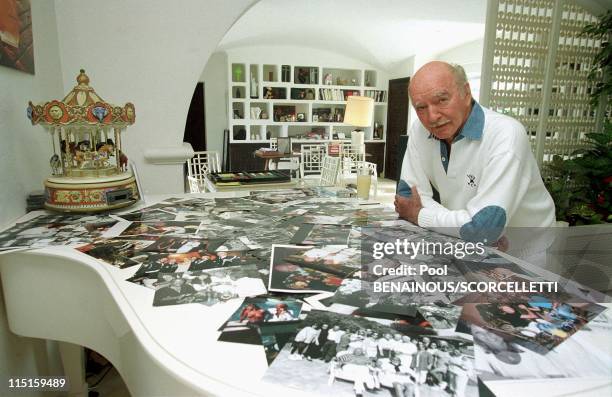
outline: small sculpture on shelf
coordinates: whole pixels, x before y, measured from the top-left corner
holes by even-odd
[[[333,81],[332,75],[331,73],[327,73],[324,77],[324,85],[332,85]]]
[[[250,90],[250,97],[254,99],[258,98],[258,86],[257,81],[254,76],[251,77]]]
[[[274,99],[273,91],[271,87],[265,87],[266,93],[265,91],[264,99]]]

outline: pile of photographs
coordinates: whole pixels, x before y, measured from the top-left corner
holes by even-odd
[[[253,192],[242,198],[172,198],[143,209],[109,217],[41,216],[0,233],[0,249],[66,244],[113,267],[135,269],[127,281],[153,290],[151,301],[154,306],[197,304],[209,306],[234,300],[240,306],[218,329],[220,342],[262,345],[269,365],[264,381],[325,395],[400,396],[425,395],[474,396],[479,394],[479,380],[539,377],[565,377],[598,376],[612,367],[612,358],[588,347],[582,328],[603,334],[612,327],[612,320],[602,307],[565,290],[547,294],[463,294],[455,292],[380,292],[374,286],[379,280],[405,283],[480,281],[530,281],[542,279],[490,250],[480,255],[387,255],[381,259],[372,258],[372,245],[401,239],[446,242],[459,240],[421,229],[399,219],[393,210],[384,206],[335,197],[320,189],[293,189]],[[424,264],[433,269],[444,269],[444,275],[431,274],[375,276],[373,268],[390,269]],[[573,364],[572,355],[588,356],[593,368]],[[554,360],[550,352],[568,359]]]
[[[69,246],[74,247],[88,243],[99,237],[118,222],[115,218],[104,216],[97,216],[61,215],[42,215],[17,224],[10,228],[0,232],[0,252],[17,249],[40,248],[51,246]]]

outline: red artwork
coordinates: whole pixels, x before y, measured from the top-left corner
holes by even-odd
[[[11,67],[34,75],[34,54],[30,0],[0,0],[0,65]]]

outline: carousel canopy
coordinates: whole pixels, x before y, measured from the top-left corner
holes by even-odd
[[[82,68],[76,79],[78,84],[60,101],[54,100],[41,104],[35,105],[30,101],[27,110],[27,115],[33,125],[40,124],[44,126],[63,126],[82,125],[116,127],[123,127],[133,124],[135,120],[135,109],[133,103],[126,103],[123,107],[107,103],[89,85],[89,78]]]

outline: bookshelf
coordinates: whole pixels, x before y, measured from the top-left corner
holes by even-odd
[[[384,143],[386,132],[387,98],[386,81],[377,81],[378,72],[372,69],[342,68],[311,64],[281,64],[237,62],[230,60],[228,64],[229,116],[230,143],[258,143],[263,146],[269,143],[270,138],[283,137],[291,137],[293,143],[313,143],[337,140],[350,140],[350,133],[356,128],[343,122],[347,98],[351,95],[371,96],[375,101],[373,122],[371,126],[363,128],[368,143]]]

